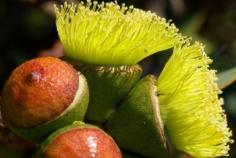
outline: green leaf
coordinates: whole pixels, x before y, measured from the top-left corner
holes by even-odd
[[[236,67],[232,68],[228,70],[221,72],[217,74],[218,79],[217,83],[218,82],[219,87],[221,90],[224,89],[232,84],[236,82]]]

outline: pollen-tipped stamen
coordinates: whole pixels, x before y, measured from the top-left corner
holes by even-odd
[[[92,2],[88,0],[85,2],[80,2],[78,5],[74,4],[65,4],[59,7],[55,7],[56,17],[56,23],[58,32],[65,49],[65,55],[71,58],[87,63],[107,65],[130,65],[135,64],[146,57],[156,52],[170,48],[183,39],[183,37],[178,33],[178,29],[171,22],[164,19],[149,11],[144,11],[130,6],[128,7],[124,4],[120,6],[115,2],[109,2],[100,4],[96,1]]]
[[[210,157],[224,156],[228,154],[229,144],[232,142],[231,138],[231,132],[227,126],[226,117],[223,108],[222,110],[223,99],[218,97],[220,91],[217,86],[216,82],[215,70],[209,69],[210,60],[205,53],[202,44],[198,43],[191,44],[187,43],[175,47],[172,55],[159,77],[157,84],[160,102],[161,113],[168,131],[168,133],[173,143],[176,148],[190,154],[195,157],[207,158]]]

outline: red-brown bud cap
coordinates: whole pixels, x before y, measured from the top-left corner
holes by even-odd
[[[62,113],[72,102],[76,93],[79,84],[77,71],[70,65],[63,61],[59,59],[51,57],[43,57],[31,60],[21,65],[14,70],[6,84],[3,91],[2,104],[2,108],[3,116],[4,120],[14,126],[23,127],[33,127],[49,121],[53,119]]]
[[[87,110],[89,98],[89,92],[86,78],[81,73],[76,71],[72,66],[59,59],[51,57],[44,57],[31,60],[19,66],[11,75],[4,88],[2,98],[2,112],[4,121],[13,132],[22,137],[39,143],[40,142],[53,132],[63,127],[71,124],[75,121],[82,121]]]
[[[37,157],[50,158],[105,158],[122,158],[120,150],[113,139],[103,131],[95,126],[84,124],[79,123],[79,124],[69,126],[62,129],[56,132],[49,137],[41,146],[40,153]]]

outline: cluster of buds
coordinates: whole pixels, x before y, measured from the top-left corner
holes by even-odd
[[[144,11],[131,6],[119,5],[115,2],[100,3],[88,1],[77,4],[66,4],[55,8],[56,18],[56,24],[59,36],[65,50],[63,60],[51,57],[43,57],[31,60],[21,65],[14,70],[5,84],[2,94],[1,108],[4,122],[15,134],[38,145],[37,150],[32,156],[36,158],[108,158],[137,157],[157,158],[170,157],[179,151],[184,152],[196,158],[210,158],[228,155],[229,146],[232,141],[231,132],[227,126],[226,116],[222,107],[223,100],[217,96],[221,93],[216,83],[215,71],[208,68],[211,61],[204,51],[203,45],[181,35],[176,27],[170,22],[149,11]],[[173,49],[173,53],[158,77],[153,75],[142,76],[142,69],[137,63],[148,56],[166,49]]]

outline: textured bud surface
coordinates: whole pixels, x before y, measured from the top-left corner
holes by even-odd
[[[39,125],[53,119],[59,115],[71,104],[78,89],[78,84],[79,84],[77,71],[70,65],[59,59],[50,57],[45,57],[43,58],[37,58],[29,61],[21,65],[14,70],[6,84],[3,91],[2,104],[2,108],[3,116],[4,120],[14,126],[23,127],[31,127]]]

